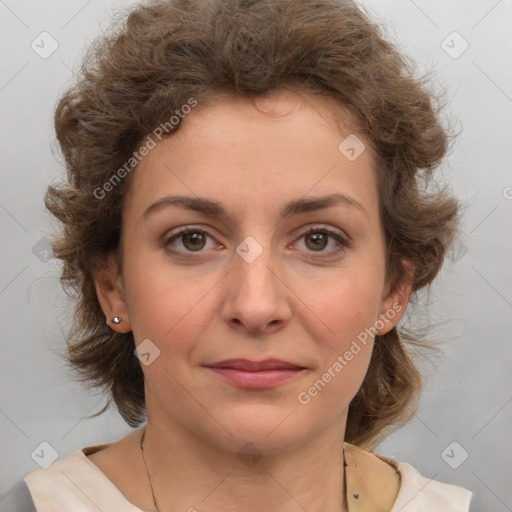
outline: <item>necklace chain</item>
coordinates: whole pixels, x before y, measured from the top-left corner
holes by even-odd
[[[157,505],[155,496],[148,469],[146,461],[144,454],[144,450],[143,445],[147,427],[146,425],[143,432],[140,443],[140,447],[142,454],[142,456],[147,475],[149,484],[151,489],[154,505],[157,511],[157,512],[161,512],[160,511]],[[346,473],[345,469],[347,466],[344,450],[343,448],[343,454],[344,476],[345,502],[344,504],[348,506],[348,500],[347,498],[348,494],[346,482]]]
[[[156,503],[156,499],[154,493],[154,492],[149,473],[147,466],[146,460],[144,454],[143,444],[146,432],[147,425],[144,429],[141,440],[140,445],[140,446],[145,467],[148,478],[148,481],[150,486],[154,504],[155,508],[156,508],[157,512],[160,512],[158,507]]]

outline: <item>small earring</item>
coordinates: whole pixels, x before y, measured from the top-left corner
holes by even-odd
[[[115,324],[120,324],[122,319],[121,317],[117,317],[117,316],[112,318],[112,322]]]

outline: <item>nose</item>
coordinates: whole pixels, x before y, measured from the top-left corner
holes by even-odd
[[[230,327],[239,331],[251,334],[267,334],[275,332],[283,328],[290,319],[292,314],[290,300],[293,295],[286,283],[282,270],[273,256],[270,249],[266,249],[253,261],[249,258],[245,259],[237,254],[235,255],[233,265],[224,284],[226,292],[222,308],[222,318]]]

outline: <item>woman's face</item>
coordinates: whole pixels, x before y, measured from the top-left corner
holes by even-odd
[[[122,331],[132,329],[144,372],[148,420],[172,425],[213,444],[235,452],[250,442],[262,452],[277,452],[312,440],[328,430],[343,435],[349,403],[362,384],[372,351],[374,326],[379,334],[389,331],[403,313],[394,296],[386,297],[384,237],[379,215],[377,183],[369,150],[362,150],[353,135],[338,148],[351,131],[339,132],[334,115],[343,115],[331,100],[304,94],[305,102],[292,93],[280,92],[258,102],[259,107],[272,109],[279,117],[260,113],[247,99],[225,97],[191,110],[177,134],[157,142],[137,167],[124,205],[122,232],[123,268],[121,302],[112,313],[123,315]],[[233,358],[257,362],[275,358],[296,368],[248,371],[247,363],[226,362],[223,369],[210,367]],[[189,234],[178,234],[186,226]]]

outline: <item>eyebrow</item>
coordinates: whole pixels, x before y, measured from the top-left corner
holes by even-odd
[[[354,199],[342,193],[335,193],[326,196],[296,199],[285,204],[280,211],[279,218],[282,219],[303,213],[314,211],[338,205],[352,207],[359,210],[368,216],[368,214],[363,205]],[[185,196],[168,196],[160,199],[153,203],[144,211],[143,216],[145,218],[152,213],[161,209],[166,206],[173,205],[205,214],[210,216],[214,216],[225,219],[229,218],[228,212],[221,202],[216,201],[204,198]]]

